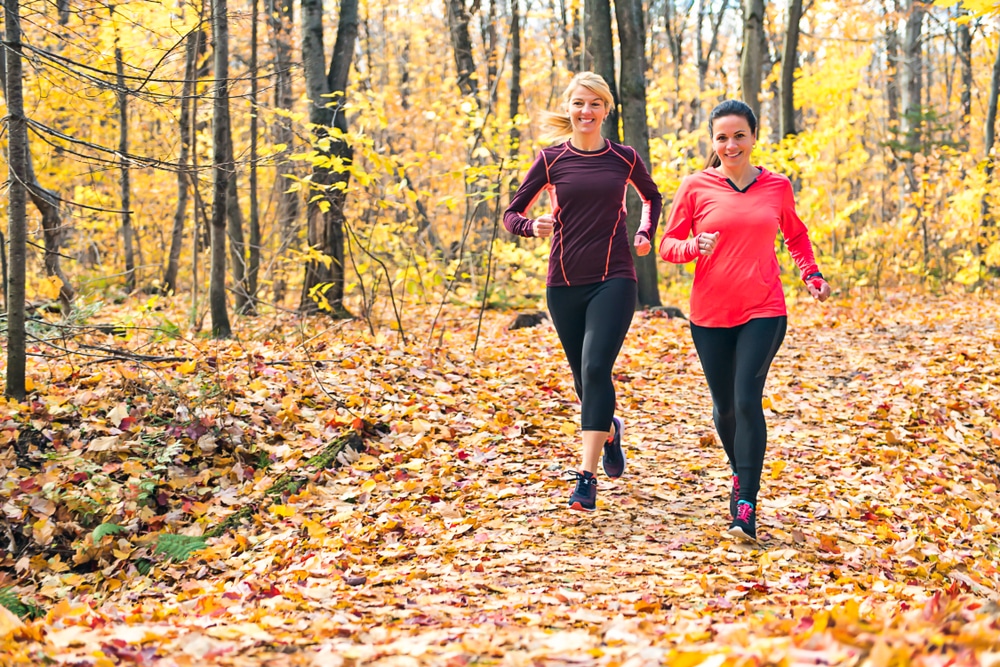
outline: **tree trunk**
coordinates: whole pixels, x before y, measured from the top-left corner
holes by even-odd
[[[780,105],[781,103],[780,132],[781,138],[797,134],[795,123],[794,84],[798,57],[797,52],[802,11],[802,0],[789,0],[788,18],[782,56],[781,68]]]
[[[250,212],[249,229],[250,241],[248,270],[245,282],[248,300],[243,312],[247,314],[254,314],[258,287],[258,277],[260,265],[261,233],[259,216],[257,163],[259,150],[258,145],[258,26],[259,0],[252,0],[250,75],[251,79],[250,102],[251,109],[250,122],[250,165],[249,182]]]
[[[521,14],[520,0],[510,0],[511,21],[510,25],[511,53],[511,71],[509,117],[512,123],[509,137],[510,155],[512,162],[516,160],[519,154],[520,132],[514,121],[520,110],[521,84]],[[510,196],[512,197],[518,186],[518,179],[516,175],[512,178],[510,185]]]
[[[642,0],[616,0],[615,6],[618,31],[621,47],[621,67],[620,86],[622,109],[622,121],[625,143],[633,147],[646,165],[651,165],[649,146],[649,135],[646,96],[645,34]],[[658,289],[656,254],[652,252],[643,257],[634,256],[638,281],[638,305],[650,307],[661,305]],[[628,188],[627,199],[627,225],[629,240],[633,238],[640,224],[642,206],[640,198],[632,188]]]
[[[586,58],[592,65],[592,71],[602,76],[610,87],[614,100],[614,108],[609,110],[609,114],[602,127],[602,132],[605,137],[617,142],[622,142],[619,126],[620,99],[618,90],[614,57],[615,51],[612,32],[610,0],[585,0],[585,14],[584,21]]]
[[[922,139],[922,91],[923,77],[922,28],[927,6],[920,0],[911,0],[908,14],[905,23],[905,34],[903,46],[903,103],[906,150],[912,153],[920,151]]]
[[[227,204],[232,166],[231,130],[228,101],[228,60],[229,56],[228,33],[227,0],[212,0],[212,18],[214,45],[214,70],[215,82],[213,112],[213,202],[211,221],[211,266],[209,296],[212,321],[212,335],[216,338],[230,338],[232,333],[228,314],[226,292],[226,240]]]
[[[35,173],[30,147],[26,147],[24,156],[25,164],[21,183],[25,188],[25,192],[41,215],[44,248],[43,263],[47,276],[57,277],[61,283],[59,298],[63,314],[69,314],[75,293],[68,278],[61,269],[60,254],[60,247],[63,234],[63,227],[59,204],[59,198],[56,193],[41,185]],[[0,49],[0,86],[6,98],[7,68],[4,49]]]
[[[231,127],[230,123],[230,135],[226,143],[228,154],[225,168],[228,172],[226,207],[227,233],[229,237],[230,258],[232,264],[233,290],[235,294],[235,311],[241,313],[245,311],[248,301],[248,294],[246,282],[247,267],[246,248],[244,233],[244,223],[239,198],[238,183]]]
[[[760,98],[763,68],[764,36],[763,28],[764,12],[764,0],[744,0],[743,13],[743,41],[740,68],[741,91],[743,99],[751,108],[759,122],[760,116]]]
[[[900,67],[900,45],[895,16],[898,11],[898,0],[893,0],[894,7],[892,13],[886,6],[886,65],[887,69],[886,88],[887,120],[890,134],[896,134],[900,128],[900,88],[899,83],[901,74]]]
[[[998,98],[1000,98],[1000,46],[998,46],[992,69],[990,92],[988,101],[984,136],[985,172],[988,184],[993,181],[996,156],[996,124],[998,112]],[[977,245],[979,256],[983,257],[987,248],[992,244],[997,242],[995,220],[990,211],[989,194],[983,197],[981,207],[982,221],[980,227],[980,235]],[[986,269],[993,271],[998,267],[988,265],[981,261],[981,272]],[[989,187],[986,192],[991,192]]]
[[[289,115],[279,113],[272,124],[272,142],[283,149],[274,156],[275,163],[274,192],[276,203],[275,217],[280,234],[276,255],[281,257],[294,240],[296,225],[300,211],[300,192],[290,190],[295,172],[294,164],[290,160],[294,135]],[[294,0],[268,0],[268,19],[271,31],[271,41],[274,53],[274,102],[276,109],[290,114],[294,103],[292,83],[292,55],[291,48]],[[282,265],[276,265],[273,283],[274,301],[280,304],[284,299],[286,288],[286,273]]]
[[[706,0],[699,0],[699,5],[695,29],[698,72],[698,93],[693,102],[691,131],[697,131],[700,127],[704,120],[703,115],[702,99],[707,87],[707,75],[712,55],[717,49],[721,24],[729,5],[729,0],[723,0],[717,15],[713,15],[710,2]],[[704,21],[707,17],[711,28],[710,40],[707,48],[703,48],[702,40]]]
[[[674,84],[674,93],[673,112],[675,116],[680,112],[681,84],[682,67],[684,58],[683,47],[683,41],[685,26],[693,0],[688,6],[688,10],[683,13],[678,13],[674,0],[664,0],[664,30],[666,34],[667,43],[671,56]]]
[[[466,96],[474,96],[478,106],[478,83],[473,55],[473,49],[469,31],[470,16],[464,0],[447,0],[448,20],[457,71],[457,83],[462,94]]]
[[[180,148],[178,160],[177,183],[178,196],[173,221],[169,257],[163,281],[163,291],[168,294],[176,292],[180,257],[182,251],[184,222],[186,218],[189,196],[189,180],[191,173],[189,169],[190,153],[193,140],[192,98],[195,93],[195,83],[199,42],[203,37],[202,30],[194,30],[186,37],[186,47],[185,70],[179,122]],[[197,235],[197,225],[195,221],[193,228]]]
[[[120,135],[118,148],[119,152],[122,223],[122,231],[125,267],[125,282],[127,294],[134,292],[136,287],[134,236],[131,217],[130,168],[127,156],[129,152],[128,117],[128,92],[125,82],[123,57],[116,30],[115,43],[115,57],[118,92],[117,90]],[[111,12],[113,17],[114,11],[113,6]]]
[[[347,128],[346,117],[342,107],[348,81],[358,29],[358,0],[341,0],[337,36],[329,68],[325,75],[321,0],[303,0],[303,64],[310,103],[310,120],[315,128],[314,149],[324,157],[338,158],[346,164],[353,159],[353,151],[344,140],[330,137],[326,128],[335,127],[346,134]],[[313,186],[318,192],[310,198],[307,206],[308,244],[330,259],[329,264],[316,260],[307,262],[299,309],[310,314],[324,309],[336,317],[351,317],[343,303],[345,268],[344,206],[349,175],[346,171],[335,172],[323,163],[313,166]]]
[[[497,29],[497,11],[496,4],[499,0],[487,0],[488,4],[487,14],[484,18],[484,32],[483,41],[486,46],[487,86],[491,108],[495,109],[497,100],[499,49],[499,37]]]
[[[972,68],[972,34],[968,23],[961,23],[957,26],[958,42],[958,57],[960,64],[961,89],[960,94],[960,120],[959,124],[961,137],[961,144],[967,150],[970,143],[970,123],[972,112],[973,73]],[[961,11],[967,14],[966,9]]]
[[[26,345],[25,322],[26,276],[26,243],[27,237],[25,180],[27,175],[28,140],[22,89],[22,49],[18,0],[4,0],[5,18],[6,92],[8,147],[8,215],[9,273],[7,287],[7,346],[5,396],[22,402],[26,395]]]

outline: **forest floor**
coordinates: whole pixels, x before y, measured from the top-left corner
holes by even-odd
[[[738,544],[727,535],[729,474],[712,426],[710,402],[685,319],[638,313],[615,371],[629,467],[619,481],[600,475],[596,513],[569,512],[566,473],[578,464],[578,410],[565,361],[551,324],[508,331],[513,314],[471,310],[444,308],[428,307],[403,319],[406,342],[393,330],[373,335],[364,322],[295,324],[263,318],[238,323],[239,342],[156,335],[152,310],[123,338],[104,331],[62,346],[74,354],[32,361],[32,399],[4,407],[7,454],[0,448],[2,542],[8,546],[0,582],[32,611],[22,620],[0,607],[0,665],[125,665],[396,665],[623,666],[670,665],[1000,665],[1000,493],[1000,303],[972,296],[902,296],[790,303],[790,327],[765,389],[770,444],[762,484],[756,547]],[[202,535],[217,531],[188,556],[155,546],[162,534]],[[331,463],[313,460],[347,432],[360,436]],[[81,354],[98,346],[121,357],[91,363]],[[242,510],[244,521],[231,531],[223,521]]]

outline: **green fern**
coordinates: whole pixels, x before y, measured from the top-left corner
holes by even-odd
[[[141,558],[135,562],[135,566],[137,570],[141,575],[146,576],[152,571],[152,563],[149,559]]]
[[[156,552],[164,554],[176,561],[184,561],[194,552],[207,547],[207,541],[202,537],[189,536],[176,534],[161,534],[158,538]]]
[[[123,532],[124,528],[114,523],[102,523],[92,531],[92,539],[95,544],[99,542],[105,535],[116,534]]]
[[[37,618],[44,615],[44,610],[35,605],[23,603],[10,587],[0,588],[0,604],[16,615],[21,618]]]

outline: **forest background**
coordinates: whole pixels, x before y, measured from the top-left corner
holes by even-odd
[[[484,351],[505,338],[508,311],[542,308],[547,247],[543,241],[509,237],[498,222],[504,206],[541,145],[535,118],[558,101],[572,73],[586,68],[603,74],[619,98],[607,135],[637,147],[668,202],[683,177],[704,164],[711,107],[726,96],[747,99],[761,118],[755,162],[791,178],[822,268],[837,291],[836,322],[842,327],[920,333],[911,315],[883,311],[869,303],[914,294],[993,333],[969,343],[950,371],[956,377],[980,371],[996,332],[988,323],[1000,257],[994,160],[1000,83],[1000,4],[987,0],[769,3],[764,0],[440,0],[426,3],[338,0],[184,3],[5,0],[3,78],[8,196],[0,204],[9,225],[3,239],[6,395],[0,603],[35,625],[4,619],[0,632],[27,641],[24,660],[71,650],[99,664],[81,638],[63,636],[64,645],[45,632],[87,624],[93,630],[111,617],[95,611],[101,602],[123,594],[130,577],[189,580],[212,572],[223,555],[249,548],[238,527],[263,520],[292,523],[312,540],[336,528],[291,509],[344,467],[359,488],[344,494],[352,505],[382,490],[392,465],[422,473],[426,440],[458,436],[399,402],[401,354],[420,360],[426,395],[469,393],[467,410],[490,413],[476,443],[484,447],[531,431],[482,391],[496,376],[478,376],[468,369],[501,362]],[[652,256],[637,258],[641,302],[648,318],[663,304],[684,306],[693,266],[667,267]],[[978,398],[941,399],[949,410],[975,415],[983,446],[1000,441],[992,388]],[[983,593],[989,582],[974,575],[952,575],[951,603],[936,602],[936,621],[961,592]],[[532,356],[552,345],[551,331],[523,347],[527,374],[561,373]],[[363,443],[387,439],[382,419],[413,448],[373,457]],[[857,609],[810,617],[809,632],[859,620]],[[350,587],[362,585],[350,547],[331,570]],[[900,422],[915,430],[932,410],[916,400]],[[96,644],[111,662],[127,660],[125,645],[105,638]],[[364,527],[390,540],[404,522],[378,515],[378,528]],[[879,444],[902,450],[911,443],[898,428],[881,435]],[[866,429],[900,411],[888,403],[873,407]],[[991,479],[991,457],[972,457],[978,481]],[[262,626],[240,626],[239,636],[263,646]],[[945,438],[959,449],[970,426],[948,427]],[[177,565],[205,553],[208,565],[178,575]],[[329,364],[363,385],[330,383]],[[449,514],[440,527],[452,539],[465,533]],[[632,606],[642,614],[662,610],[640,594]],[[785,256],[783,278],[794,296],[798,279]],[[669,359],[692,359],[690,350],[665,343]],[[579,592],[554,594],[563,604],[580,605]],[[492,461],[493,454],[467,446],[473,461]],[[124,644],[148,645],[153,635],[129,636]],[[878,539],[903,539],[880,522]],[[994,548],[982,576],[996,577]],[[870,370],[844,377],[846,391]],[[719,591],[705,578],[698,585],[709,596]],[[824,561],[837,545],[820,539]]]

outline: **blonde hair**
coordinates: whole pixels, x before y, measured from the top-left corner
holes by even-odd
[[[572,95],[578,86],[582,86],[602,99],[609,111],[614,108],[614,99],[610,87],[602,76],[592,72],[584,71],[576,74],[571,80],[565,89],[562,96],[564,106],[568,107]],[[556,142],[565,140],[572,136],[572,126],[569,114],[565,111],[556,112],[550,111],[542,111],[540,122],[542,129],[542,138]]]

